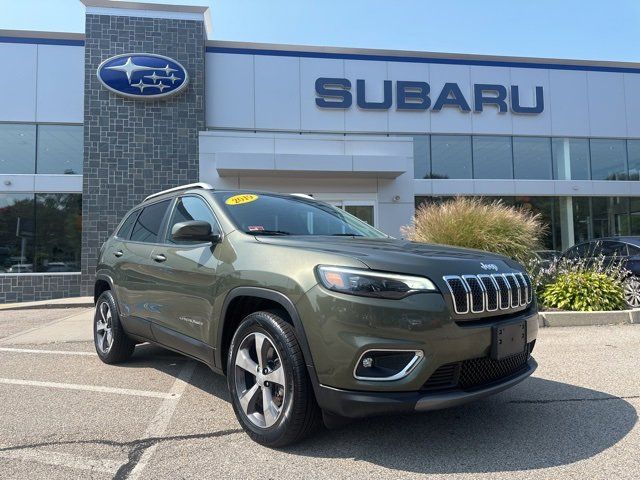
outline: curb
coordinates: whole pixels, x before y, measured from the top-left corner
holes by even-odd
[[[546,327],[593,326],[619,324],[640,324],[640,309],[633,309],[631,310],[609,311],[579,312],[570,311],[552,312],[539,312],[539,326]]]
[[[55,308],[72,308],[93,307],[94,305],[93,297],[87,296],[85,297],[76,297],[27,302],[14,303],[0,304],[0,311],[7,310],[38,309]]]

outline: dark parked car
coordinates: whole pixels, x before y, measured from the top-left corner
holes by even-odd
[[[554,250],[541,250],[533,252],[538,260],[540,267],[547,268],[561,256],[562,252]]]
[[[305,437],[321,419],[334,426],[341,418],[429,410],[453,406],[502,391],[529,377],[537,365],[531,355],[538,332],[537,310],[530,279],[521,265],[505,257],[487,252],[416,243],[392,238],[338,208],[303,196],[270,193],[214,190],[207,184],[195,184],[154,194],[132,210],[100,250],[95,287],[94,339],[98,356],[106,363],[122,362],[132,356],[136,343],[149,341],[198,359],[227,377],[231,400],[239,422],[253,440],[269,446],[282,446]]]
[[[602,256],[609,261],[621,261],[623,265],[631,274],[626,280],[624,286],[625,301],[630,308],[640,308],[640,237],[626,236],[620,236],[592,240],[571,247],[564,252],[562,258],[575,259],[581,258],[588,259],[593,259]]]

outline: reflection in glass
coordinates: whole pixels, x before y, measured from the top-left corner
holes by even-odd
[[[414,162],[414,178],[421,179],[429,178],[431,173],[430,150],[430,136],[417,136],[413,138]]]
[[[513,137],[514,175],[514,179],[551,179],[552,166],[551,155],[551,145],[550,138],[534,137]]]
[[[31,174],[35,173],[35,165],[36,153],[35,149],[36,137],[36,129],[35,125],[18,124],[0,124],[0,174]]]
[[[473,136],[473,178],[480,179],[513,179],[512,153],[512,144],[511,137],[501,136]]]
[[[627,159],[626,144],[625,140],[607,139],[590,139],[592,180],[626,180],[628,176],[627,169]]]
[[[72,125],[38,125],[37,154],[37,173],[42,174],[82,174],[83,152],[83,127]]]
[[[438,179],[467,179],[472,178],[472,161],[471,136],[445,135],[431,135],[431,155],[432,167],[431,178]]]
[[[0,273],[33,273],[34,222],[34,207],[33,194],[0,194]]]
[[[35,272],[75,272],[80,271],[80,260],[82,217],[81,194],[53,193],[39,193],[35,195],[36,201],[36,237]]]
[[[553,153],[554,179],[561,180],[589,180],[591,176],[590,173],[590,165],[589,142],[587,139],[566,138],[552,138]]]
[[[640,180],[640,140],[627,140],[628,160],[629,176],[629,180]]]

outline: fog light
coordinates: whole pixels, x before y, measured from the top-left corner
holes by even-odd
[[[362,361],[362,366],[365,368],[369,368],[373,366],[373,359],[370,357],[364,357]]]
[[[380,381],[391,381],[400,379],[406,377],[417,365],[424,355],[421,350],[384,350],[368,350],[362,354],[354,370],[354,377],[359,380]]]

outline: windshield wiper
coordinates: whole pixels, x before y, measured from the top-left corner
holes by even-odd
[[[291,235],[291,233],[286,231],[274,230],[257,230],[253,231],[245,231],[245,233],[252,235]]]
[[[348,236],[359,237],[363,236],[362,234],[354,233],[335,233],[330,235],[335,236]]]

